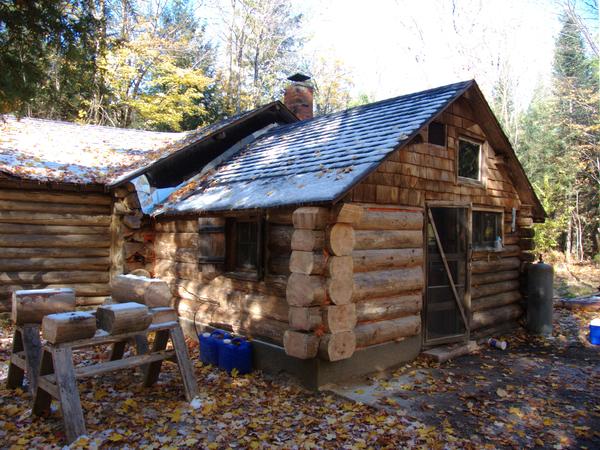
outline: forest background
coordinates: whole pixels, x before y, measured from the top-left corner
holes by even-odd
[[[540,252],[561,252],[567,261],[593,260],[600,265],[600,121],[598,0],[524,1],[442,0],[415,2],[400,0],[362,3],[271,0],[0,0],[0,113],[169,132],[193,129],[282,97],[286,77],[299,70],[311,75],[315,88],[315,114],[320,115],[415,90],[469,78],[477,79],[512,143],[549,216],[545,224],[537,225],[536,244]],[[527,54],[526,43],[538,33],[535,20],[556,22],[556,29],[547,37],[536,36],[549,46],[550,61],[546,66],[534,57],[543,53],[543,45]],[[382,57],[375,64],[357,50],[360,45]],[[318,19],[321,7],[329,9],[329,22]],[[341,43],[341,30],[349,33]]]

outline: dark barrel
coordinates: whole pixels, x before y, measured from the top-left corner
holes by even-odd
[[[553,308],[553,267],[541,261],[537,263],[529,266],[527,272],[527,327],[530,332],[539,335],[550,336],[552,332]]]

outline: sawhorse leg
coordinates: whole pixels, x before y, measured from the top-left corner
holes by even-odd
[[[177,359],[177,362],[184,386],[187,401],[191,401],[198,396],[198,387],[196,378],[194,374],[181,327],[178,326],[169,330]]]
[[[144,378],[144,386],[149,387],[153,385],[158,379],[160,372],[162,364],[162,360],[158,361],[152,362],[146,366]],[[155,352],[165,350],[169,339],[169,332],[168,328],[163,330],[158,330],[155,335],[155,338],[153,343],[151,352]]]
[[[41,352],[41,343],[38,324],[27,324],[16,328],[14,332],[12,354],[19,358],[19,353],[24,352],[27,369],[26,369],[30,392],[35,393],[39,368]],[[7,379],[7,387],[13,389],[22,387],[25,371],[12,361],[11,355]]]
[[[52,356],[54,369],[65,430],[68,443],[72,443],[80,436],[86,434],[85,422],[81,404],[72,356],[72,349],[69,347],[57,347],[52,350]]]

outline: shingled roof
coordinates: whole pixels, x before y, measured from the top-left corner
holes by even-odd
[[[265,208],[296,204],[318,203],[335,201],[378,166],[389,154],[409,141],[425,125],[470,87],[475,81],[466,81],[370,104],[296,123],[275,128],[247,146],[199,180],[193,180],[172,195],[166,204],[154,213],[183,214],[199,212]]]
[[[129,178],[153,164],[190,147],[264,108],[244,112],[199,129],[180,133],[158,132],[102,126],[77,124],[69,122],[30,118],[16,118],[12,116],[0,116],[0,172],[10,177],[41,182],[57,182],[79,184],[91,184],[110,185]]]

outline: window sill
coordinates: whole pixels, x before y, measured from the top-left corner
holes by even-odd
[[[469,178],[462,177],[458,176],[457,179],[457,183],[460,184],[473,186],[478,187],[484,187],[484,185],[483,181]]]
[[[259,276],[257,272],[251,272],[232,271],[228,272],[225,272],[224,275],[225,276],[229,278],[248,281],[259,281]]]

